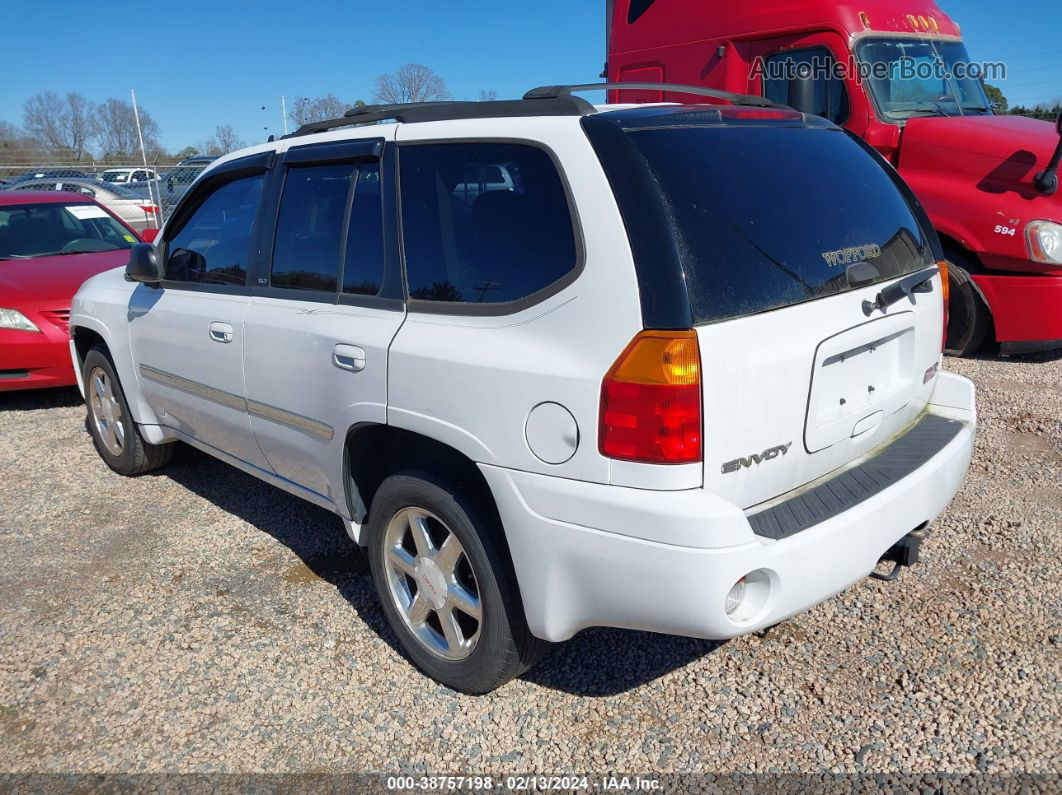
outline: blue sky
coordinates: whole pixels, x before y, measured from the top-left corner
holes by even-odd
[[[332,93],[344,100],[371,99],[375,76],[411,61],[427,64],[442,75],[456,98],[477,98],[481,89],[494,89],[500,98],[519,95],[533,85],[597,80],[604,58],[604,0],[536,0],[525,5],[511,1],[462,0],[458,2],[412,0],[328,2],[318,0],[152,3],[106,0],[85,6],[59,0],[8,4],[4,11],[5,43],[5,78],[0,83],[0,119],[20,124],[24,99],[39,91],[79,91],[97,102],[112,96],[127,98],[134,87],[139,101],[159,122],[163,145],[174,150],[210,137],[216,125],[229,124],[249,143],[281,131],[280,95],[286,95],[290,105],[297,97]],[[959,22],[973,60],[1006,60],[1011,76],[1002,87],[1012,103],[1033,104],[1062,97],[1062,42],[1057,35],[1058,0],[1026,0],[1005,7],[988,0],[940,1],[943,9]]]

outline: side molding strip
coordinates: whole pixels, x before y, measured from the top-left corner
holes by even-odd
[[[142,363],[139,367],[142,376],[147,379],[224,406],[237,411],[244,411],[255,416],[289,427],[324,441],[331,441],[334,437],[334,429],[325,423],[273,406],[255,401],[146,365]]]

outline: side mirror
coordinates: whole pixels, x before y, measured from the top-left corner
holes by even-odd
[[[140,236],[143,241],[147,243],[153,243],[155,240],[160,230],[157,228],[145,228],[140,232]]]
[[[1060,137],[1055,150],[1044,171],[1035,175],[1034,184],[1037,190],[1045,195],[1051,196],[1057,191],[1059,180],[1057,174],[1062,156],[1062,113],[1060,113],[1055,122],[1056,130]]]
[[[156,284],[162,279],[154,246],[148,243],[138,243],[133,245],[130,251],[130,258],[125,270],[125,278],[129,281],[151,284]]]
[[[814,106],[815,83],[810,63],[796,64],[795,74],[789,82],[788,97],[790,106],[801,113],[814,114]]]

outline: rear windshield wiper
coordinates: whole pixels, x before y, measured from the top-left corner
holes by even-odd
[[[910,297],[914,293],[932,292],[932,287],[929,283],[932,278],[940,272],[937,267],[930,267],[905,277],[883,288],[877,295],[874,301],[864,300],[862,306],[865,315],[869,316],[874,310],[879,309],[883,311],[889,306],[906,297]]]

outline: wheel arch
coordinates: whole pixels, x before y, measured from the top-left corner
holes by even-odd
[[[157,425],[158,423],[154,413],[141,396],[137,374],[126,344],[125,348],[114,340],[104,324],[90,317],[80,315],[71,320],[70,331],[72,355],[74,359],[76,376],[83,395],[82,370],[86,353],[94,346],[100,344],[105,347],[115,368],[134,421],[141,425]],[[157,443],[163,439],[155,434],[148,433],[148,442]]]
[[[417,432],[387,424],[362,421],[350,427],[346,434],[343,453],[344,467],[345,496],[352,521],[362,524],[367,518],[375,494],[383,480],[391,474],[405,470],[418,470],[437,476],[456,488],[467,490],[467,494],[477,500],[477,507],[489,507],[493,518],[497,519],[497,507],[487,482],[475,462],[464,453],[445,443]]]

